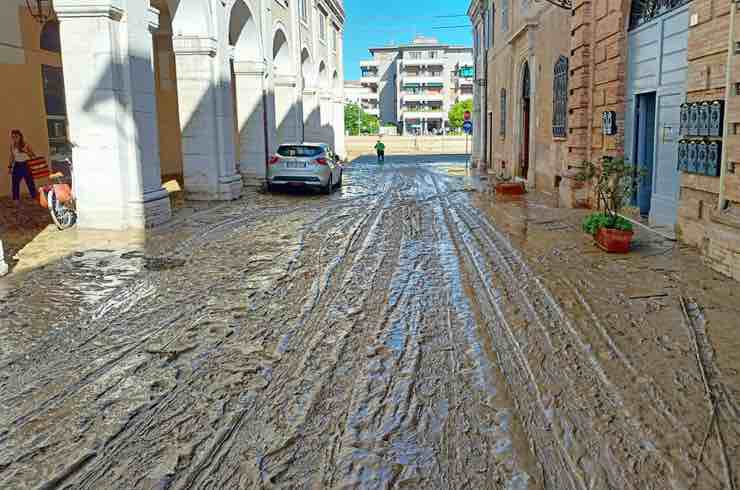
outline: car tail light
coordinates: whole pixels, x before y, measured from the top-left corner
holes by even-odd
[[[326,165],[328,164],[328,160],[326,158],[322,157],[319,157],[315,159],[315,162],[320,165]]]
[[[275,164],[279,162],[279,157],[276,155],[272,155],[269,160],[269,164],[271,165]]]

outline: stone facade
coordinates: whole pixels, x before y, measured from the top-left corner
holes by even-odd
[[[505,10],[499,6],[492,15],[492,6],[485,8],[480,16],[487,23],[480,28],[478,45],[485,50],[485,104],[478,104],[480,130],[474,140],[484,148],[474,147],[477,158],[486,162],[491,173],[525,180],[529,187],[548,192],[555,192],[563,170],[567,168],[567,148],[566,133],[556,134],[553,129],[553,118],[555,95],[554,77],[557,63],[562,59],[567,63],[569,52],[569,13],[546,2],[511,2]],[[567,88],[562,92],[567,97]]]
[[[476,68],[485,72],[487,108],[476,101],[474,114],[475,126],[473,161],[487,162],[492,172],[500,174],[506,165],[509,174],[527,180],[528,186],[543,190],[558,188],[561,206],[593,205],[588,192],[574,178],[582,161],[598,162],[603,156],[635,158],[640,152],[631,147],[638,141],[631,132],[626,139],[625,125],[635,124],[635,94],[651,90],[658,93],[657,117],[676,111],[663,111],[674,92],[682,99],[685,82],[685,102],[724,100],[727,135],[722,140],[725,162],[719,178],[681,172],[676,231],[681,241],[698,248],[712,268],[740,280],[740,166],[740,62],[737,55],[738,26],[732,19],[730,3],[719,0],[694,0],[688,4],[688,48],[659,53],[678,67],[663,78],[662,64],[649,88],[638,86],[639,70],[628,81],[630,46],[628,30],[632,27],[631,10],[647,6],[648,14],[637,26],[646,26],[666,11],[625,0],[575,0],[571,11],[555,9],[545,3],[498,1],[495,6],[486,0],[473,0],[468,11],[474,26]],[[568,114],[566,138],[554,138],[548,130],[552,119],[552,72],[548,67],[561,52],[568,57]],[[677,121],[657,120],[654,130],[660,141],[653,165],[677,165],[677,157],[665,152],[677,134]],[[525,62],[529,70],[529,94],[530,103],[529,148],[524,148],[523,86]],[[664,15],[664,21],[672,25],[660,30],[662,36],[687,31],[676,22],[686,23],[685,6],[677,2],[675,12],[682,9],[683,15]],[[617,132],[608,136],[601,125],[604,112],[614,112]],[[522,172],[523,155],[529,155],[528,172]],[[655,172],[659,177],[668,173],[662,167]],[[676,56],[687,56],[687,63],[677,60]],[[735,46],[734,53],[728,55],[728,45]],[[672,216],[663,216],[662,221],[673,222]],[[628,82],[632,83],[632,94],[627,94]],[[730,25],[734,25],[734,34],[730,36]]]
[[[57,139],[72,142],[80,227],[121,229],[150,227],[170,219],[170,202],[161,180],[175,177],[183,183],[187,199],[224,200],[239,198],[244,180],[264,178],[267,159],[280,143],[309,139],[330,144],[340,156],[344,152],[342,55],[344,12],[342,0],[181,0],[175,3],[162,0],[55,0],[50,21],[42,26],[35,21],[23,0],[9,0],[0,6],[0,88],[15,96],[1,99],[0,108],[6,128],[22,128],[38,153],[55,159]],[[50,92],[47,72],[60,80]],[[0,193],[7,194],[10,185],[0,185]],[[51,47],[42,45],[57,36]]]
[[[695,102],[720,99],[725,101],[725,119],[729,126],[729,132],[722,142],[727,161],[721,178],[681,173],[677,232],[683,242],[699,248],[709,266],[724,274],[740,280],[740,129],[740,92],[737,88],[740,78],[740,57],[735,54],[728,55],[730,16],[730,3],[716,0],[694,0],[690,5],[687,102]],[[726,86],[726,69],[730,61],[729,86],[730,99],[725,100]],[[736,24],[734,39],[740,39],[740,30]],[[720,190],[723,185],[722,196],[724,203],[720,205]]]

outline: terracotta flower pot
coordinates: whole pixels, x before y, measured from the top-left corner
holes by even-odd
[[[600,248],[609,253],[629,253],[631,240],[634,234],[634,231],[626,231],[608,228],[600,228],[595,236],[596,243]]]
[[[500,194],[513,195],[519,195],[524,194],[526,190],[525,186],[523,182],[498,182],[495,187],[496,193]]]

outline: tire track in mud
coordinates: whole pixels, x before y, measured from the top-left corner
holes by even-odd
[[[352,276],[347,274],[364,259],[372,236],[382,217],[383,200],[369,210],[350,234],[343,251],[336,255],[325,271],[317,275],[310,288],[307,301],[301,308],[303,314],[296,320],[296,325],[283,335],[278,345],[278,351],[287,361],[293,352],[300,353],[296,364],[288,363],[276,366],[276,371],[269,385],[257,396],[253,406],[244,411],[244,417],[249,416],[250,422],[261,421],[263,426],[274,425],[271,419],[278,412],[287,419],[287,425],[293,428],[281,436],[282,442],[276,445],[274,441],[261,441],[259,435],[252,437],[251,446],[265,448],[257,454],[258,481],[267,484],[278,484],[281,479],[288,478],[288,467],[301,467],[297,464],[299,457],[307,458],[308,454],[299,454],[303,448],[301,441],[309,434],[317,437],[317,432],[307,432],[303,425],[317,411],[316,404],[322,399],[321,390],[330,384],[333,373],[349,336],[355,326],[353,321],[340,337],[333,342],[333,352],[329,357],[331,364],[324,368],[314,365],[316,359],[321,359],[320,350],[326,347],[324,340],[326,334],[319,327],[324,326],[335,327],[340,320],[334,317],[332,326],[323,323],[328,315],[327,303],[331,309],[337,296],[342,293],[337,284],[348,287]],[[192,488],[205,481],[214,484],[219,481],[216,472],[221,466],[213,463],[213,454],[205,453],[199,471],[190,475],[174,488]],[[304,378],[295,379],[295,375],[308,373],[313,368],[319,373],[313,380],[313,385],[299,390]],[[239,446],[244,446],[246,442],[238,440],[245,435],[240,433],[238,437],[232,437],[230,445],[224,452],[240,452]],[[360,309],[345,305],[337,308],[354,316]],[[349,251],[358,243],[362,245],[354,259],[349,259]],[[298,400],[293,397],[286,400],[285,395],[305,394]],[[322,297],[327,299],[326,303],[320,301]],[[310,453],[315,454],[315,447]]]
[[[508,368],[510,384],[519,385],[522,381],[530,388],[518,391],[522,413],[531,412],[533,400],[540,419],[534,424],[526,424],[531,435],[536,441],[537,451],[542,457],[542,435],[554,430],[556,437],[544,446],[556,446],[555,454],[546,455],[548,470],[559,468],[571,473],[571,482],[556,480],[558,488],[585,488],[594,484],[599,488],[608,485],[618,488],[641,488],[656,476],[645,472],[659,470],[676,484],[686,480],[688,472],[678,472],[677,466],[693,462],[684,459],[679,462],[649,441],[660,438],[647,427],[656,426],[678,427],[686,444],[694,443],[687,428],[676,421],[660,397],[654,399],[643,393],[643,406],[657,422],[644,422],[644,412],[637,420],[620,397],[620,388],[608,378],[593,354],[597,347],[584,341],[552,297],[526,266],[512,246],[467,204],[445,198],[448,205],[447,215],[460,234],[457,239],[462,245],[488,297],[498,321],[497,329],[509,340],[509,349],[518,352]],[[569,387],[562,387],[557,398],[580,403],[562,404],[563,413],[557,416],[573,417],[581,435],[569,431],[567,422],[560,428],[554,416],[558,412],[551,394],[541,392],[537,385],[558,387],[554,373],[564,374],[581,383],[589,370],[592,382],[603,386],[590,394],[591,400],[576,392],[568,393]],[[536,337],[540,342],[545,341],[550,350],[532,358],[532,345],[517,339],[517,332],[528,328],[537,323],[545,335]],[[590,420],[598,420],[605,401],[610,406],[608,414],[621,413],[617,419],[608,420],[608,429],[594,427],[588,434]],[[573,345],[579,348],[568,361],[552,364],[550,374],[545,367],[549,355],[559,355]],[[635,459],[648,466],[640,469],[642,481],[626,472],[635,465]],[[600,326],[603,343],[617,355],[621,353]],[[602,430],[606,430],[608,442],[600,447],[592,445],[603,436]],[[574,410],[586,410],[590,416],[579,420]],[[591,446],[578,449],[575,436]],[[578,366],[576,371],[570,370],[567,363],[574,363]],[[541,358],[539,369],[530,360]],[[622,424],[622,429],[615,429],[615,420]],[[619,454],[625,446],[629,449],[626,454]]]
[[[218,433],[211,447],[212,449],[206,451],[206,455],[210,455],[203,458],[203,461],[208,461],[218,453],[225,454],[229,448],[228,443],[232,440],[234,435],[244,419],[244,415],[250,410],[246,408],[229,418],[223,417],[227,420],[222,420],[222,429],[218,429]],[[196,473],[201,473],[209,467],[209,463],[201,463],[197,464],[198,470]],[[219,368],[217,361],[215,366],[210,366],[211,370]]]

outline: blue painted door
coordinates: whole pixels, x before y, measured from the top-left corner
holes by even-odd
[[[652,193],[652,180],[654,165],[655,126],[656,104],[656,93],[652,92],[638,95],[636,99],[636,113],[637,120],[635,126],[637,130],[635,139],[636,145],[635,152],[636,158],[635,165],[642,175],[638,181],[636,196],[641,215],[649,216],[651,207]]]

